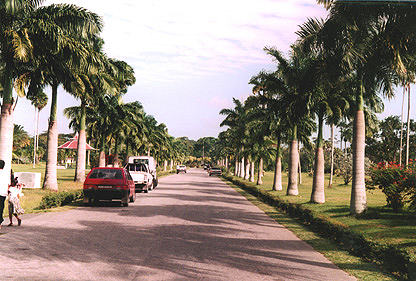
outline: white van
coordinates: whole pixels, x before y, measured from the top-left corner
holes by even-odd
[[[137,164],[142,163],[147,165],[149,169],[150,174],[153,176],[153,188],[157,187],[158,181],[156,169],[156,165],[155,161],[153,157],[145,156],[130,156],[128,160],[128,163],[131,164]]]
[[[153,189],[153,177],[150,173],[149,169],[147,165],[143,163],[127,163],[126,168],[129,172],[135,184],[135,193],[144,191],[143,192],[147,193],[148,191]]]

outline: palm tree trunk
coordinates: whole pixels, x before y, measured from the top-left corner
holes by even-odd
[[[246,180],[249,180],[250,176],[250,163],[249,159],[247,159],[245,167],[245,175],[244,179]]]
[[[10,182],[10,177],[12,157],[13,141],[14,126],[13,121],[13,102],[12,93],[13,81],[10,70],[9,72],[7,67],[4,74],[3,87],[3,102],[1,107],[0,132],[0,159],[5,160],[5,165],[1,174],[0,172],[0,182],[5,190],[7,187]]]
[[[38,109],[36,124],[36,151],[38,151],[39,145],[39,123],[40,113],[40,109]]]
[[[235,156],[235,165],[234,176],[238,176],[238,174],[239,164],[238,166],[239,161],[237,156]]]
[[[168,161],[166,160],[164,160],[164,169],[162,170],[167,171],[167,169]]]
[[[279,132],[277,139],[277,147],[275,164],[275,168],[273,184],[272,190],[278,191],[276,190],[282,190],[282,183],[281,164],[282,166],[281,159],[281,149],[280,147],[281,143],[281,139],[280,134]]]
[[[301,184],[302,184],[302,171],[301,167],[300,154],[300,146],[298,141],[298,183]]]
[[[227,172],[228,170],[228,164],[229,166],[228,161],[228,156],[226,156],[225,161],[225,168]]]
[[[262,176],[263,178],[263,158],[260,158],[259,160],[258,175],[257,181],[257,185],[262,185],[263,183]]]
[[[253,160],[250,164],[250,176],[249,181],[251,182],[255,182],[255,175],[254,177],[255,169],[255,164]]]
[[[129,141],[130,140],[126,139],[126,145],[125,143],[126,147],[126,152],[124,160],[125,165],[126,164],[128,163],[129,151]]]
[[[240,172],[239,176],[242,178],[244,178],[245,174],[244,172],[245,168],[245,158],[244,155],[241,159],[240,168]],[[241,150],[244,151],[244,148]]]
[[[289,150],[289,171],[288,180],[287,195],[294,195],[294,196],[298,195],[298,165],[299,157],[298,148],[297,133],[297,129],[296,124],[293,128],[292,137]]]
[[[173,159],[171,159],[170,162],[170,170],[174,169],[173,168]]]
[[[34,140],[33,157],[33,168],[35,168],[36,160],[36,139],[37,123],[37,114],[38,110],[36,106],[35,109],[35,119],[34,136]]]
[[[404,115],[404,106],[406,91],[406,86],[404,83],[403,88],[403,94],[402,105],[401,118],[401,122],[400,139],[399,157],[399,164],[401,167],[402,163],[402,159],[403,145],[403,129],[404,125],[403,121]]]
[[[58,191],[57,174],[57,167],[58,139],[57,114],[57,95],[58,83],[53,83],[52,88],[52,93],[51,110],[49,120],[48,132],[47,143],[47,158],[45,172],[45,176],[43,186],[43,188],[54,191]]]
[[[351,214],[359,214],[363,213],[366,209],[367,205],[366,199],[365,176],[365,168],[364,164],[365,158],[365,118],[364,113],[363,90],[362,88],[357,96],[357,110],[355,115],[354,124],[354,136],[352,145],[353,153],[353,167],[352,190],[351,195],[350,210]]]
[[[334,144],[335,146],[334,139],[334,133],[335,125],[333,124],[331,124],[331,150],[330,169],[330,173],[329,186],[327,187],[331,188],[332,186],[333,180],[334,162]]]
[[[106,166],[105,151],[105,138],[107,137],[103,136],[101,138],[100,148],[99,159],[99,167],[104,167]]]
[[[410,115],[411,101],[410,84],[408,86],[408,107],[407,120],[407,124],[406,141],[406,167],[408,167],[409,163],[409,157],[410,139]]]
[[[77,152],[77,159],[76,168],[75,181],[78,182],[84,182],[85,178],[85,174],[86,152],[86,102],[82,99],[81,104],[80,128],[79,134]]]
[[[323,117],[321,114],[319,117],[318,134],[316,142],[315,161],[314,166],[313,185],[312,187],[311,202],[316,203],[325,203],[324,179],[324,163],[323,140]]]
[[[115,139],[114,157],[113,167],[118,167],[120,166],[119,159],[119,154],[118,156],[120,144],[120,139],[118,135],[117,135]]]

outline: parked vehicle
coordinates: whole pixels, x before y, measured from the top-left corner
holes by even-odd
[[[177,174],[181,172],[187,173],[185,172],[187,172],[186,170],[186,166],[184,165],[177,165],[176,168],[177,172],[176,170]]]
[[[209,176],[216,175],[222,175],[222,170],[220,168],[212,167],[211,167],[209,171]]]
[[[128,170],[132,177],[135,185],[135,192],[139,192],[144,191],[146,194],[148,191],[153,189],[153,177],[150,172],[148,165],[147,165],[143,163],[133,164],[135,163],[130,163],[126,165],[126,169]]]
[[[152,174],[153,180],[153,188],[156,188],[158,184],[158,181],[156,167],[156,163],[153,157],[147,156],[130,156],[129,159],[128,163],[136,164],[143,163],[147,165],[148,165],[151,176]]]
[[[107,200],[112,201],[113,199],[120,200],[122,205],[127,207],[130,202],[134,202],[136,199],[135,187],[133,179],[128,171],[123,168],[101,167],[99,168],[93,168],[88,175],[83,185],[84,201],[85,204],[97,203],[101,200]]]

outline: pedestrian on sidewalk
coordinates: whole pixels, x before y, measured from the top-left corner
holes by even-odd
[[[10,222],[8,226],[13,226],[13,215],[15,216],[18,222],[18,226],[22,225],[21,224],[21,218],[18,216],[24,213],[24,209],[21,206],[20,201],[20,197],[23,196],[22,190],[23,184],[18,183],[17,178],[15,178],[12,169],[11,171],[11,184],[9,185],[8,192],[8,202],[9,218]]]

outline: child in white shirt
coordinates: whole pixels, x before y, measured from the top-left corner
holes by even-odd
[[[20,201],[20,197],[23,196],[22,189],[22,184],[17,183],[16,185],[10,185],[8,189],[8,193],[9,213],[9,218],[10,222],[8,226],[13,226],[13,220],[12,222],[13,215],[15,216],[18,222],[18,226],[20,226],[22,221],[20,217],[18,216],[24,213],[24,209],[21,206]]]

